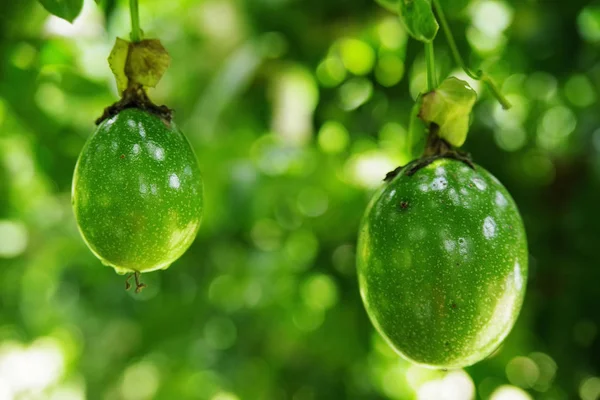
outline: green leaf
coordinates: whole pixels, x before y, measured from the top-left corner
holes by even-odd
[[[415,39],[424,42],[431,42],[435,37],[439,28],[439,26],[432,10],[431,0],[399,0],[399,10],[400,18],[408,33]]]
[[[439,126],[438,135],[452,145],[459,148],[465,142],[469,127],[470,114],[477,98],[476,92],[465,82],[454,77],[450,77],[443,82],[437,89],[423,95],[422,105],[419,116],[426,124],[434,123]]]
[[[47,11],[56,16],[71,22],[79,15],[82,9],[83,4],[83,0],[39,0],[41,4]]]

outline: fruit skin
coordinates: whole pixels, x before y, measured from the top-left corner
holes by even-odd
[[[168,125],[157,116],[131,107],[102,122],[86,143],[79,157],[75,170],[72,189],[72,202],[75,215],[82,236],[93,253],[106,265],[113,266],[118,273],[145,272],[166,268],[184,253],[194,240],[200,225],[203,208],[203,184],[197,160],[187,140],[173,122]]]
[[[376,329],[399,354],[416,363],[435,368],[458,368],[471,365],[490,355],[501,343],[513,326],[521,308],[526,287],[528,262],[526,236],[521,217],[511,196],[498,180],[480,166],[475,166],[475,170],[457,160],[439,159],[410,176],[406,175],[409,165],[375,195],[363,218],[359,235],[357,258],[360,292],[368,314]]]

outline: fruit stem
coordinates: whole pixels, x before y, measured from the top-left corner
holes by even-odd
[[[143,283],[141,283],[139,279],[140,275],[140,273],[139,271],[135,271],[134,275],[135,277],[136,286],[135,293],[140,293],[143,288],[147,287],[147,285]]]
[[[438,135],[439,127],[436,123],[431,123],[429,129],[429,133],[427,137],[427,141],[423,156],[424,157],[444,155],[452,151],[452,146]]]
[[[139,19],[139,13],[138,0],[130,0],[129,4],[130,8],[131,24],[132,28],[130,36],[132,42],[139,42],[141,39],[141,33]]]
[[[140,277],[140,272],[138,271],[133,272],[135,273],[130,274],[126,277],[125,284],[125,290],[129,290],[131,287],[130,281],[132,276],[134,276],[136,285],[135,294],[140,293],[143,288],[147,287],[147,285],[143,283],[141,283],[139,279]]]
[[[425,43],[426,70],[427,70],[427,85],[428,91],[432,91],[436,89],[437,85],[436,78],[435,59],[433,42],[428,42],[430,43]]]
[[[506,110],[510,108],[511,104],[501,92],[489,76],[481,70],[474,72],[467,67],[459,52],[455,41],[447,21],[439,0],[432,0],[434,9],[436,11],[438,18],[440,24],[448,42],[451,52],[456,63],[471,79],[481,81],[485,84],[502,106]]]
[[[128,274],[125,281],[125,289],[126,291],[130,289],[131,287],[130,280],[133,275],[134,274]]]

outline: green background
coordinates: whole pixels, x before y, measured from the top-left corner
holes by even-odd
[[[140,1],[141,23],[147,37],[159,37],[172,56],[172,64],[158,87],[149,93],[155,101],[176,109],[176,120],[196,150],[205,181],[205,216],[198,238],[188,252],[166,271],[142,275],[148,287],[140,296],[124,290],[124,279],[95,259],[78,234],[70,204],[71,179],[77,156],[104,107],[117,100],[115,85],[106,60],[116,36],[128,37],[129,15],[125,1],[86,2],[82,14],[73,25],[50,16],[36,1],[3,1],[0,7],[0,399],[358,399],[600,399],[600,103],[600,4],[580,1],[468,0],[444,2],[461,51],[471,67],[488,70],[514,105],[505,113],[485,89],[471,82],[480,95],[465,150],[504,183],[521,209],[529,239],[530,273],[524,307],[512,333],[493,357],[463,371],[432,371],[413,366],[396,356],[380,339],[369,322],[358,293],[354,254],[359,221],[370,197],[388,171],[410,160],[406,130],[413,99],[426,86],[422,45],[409,39],[396,17],[370,0],[276,0]],[[454,65],[442,36],[435,41],[440,79],[452,73],[464,78]]]

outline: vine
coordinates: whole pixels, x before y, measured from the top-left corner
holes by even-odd
[[[491,78],[481,70],[479,70],[475,73],[468,68],[461,56],[448,23],[441,5],[440,0],[433,0],[433,6],[437,14],[441,26],[451,51],[451,53],[457,65],[464,71],[466,75],[475,80],[481,81],[485,84],[505,110],[512,108],[510,103],[497,87]]]
[[[475,92],[468,83],[453,77],[448,78],[438,85],[434,52],[434,42],[440,27],[446,37],[452,56],[456,63],[470,78],[481,81],[485,84],[504,109],[508,109],[511,105],[489,76],[480,70],[474,72],[467,67],[459,52],[442,7],[440,0],[397,0],[396,7],[393,7],[394,0],[381,0],[378,2],[388,9],[395,10],[409,35],[415,39],[424,43],[424,50],[426,65],[427,91],[418,95],[411,113],[408,134],[408,147],[412,157],[414,142],[419,130],[423,130],[418,122],[419,118],[425,125],[428,135],[424,149],[421,154],[423,158],[416,165],[424,166],[437,157],[453,158],[464,162],[473,168],[473,164],[468,155],[457,150],[465,142],[469,128],[470,116],[477,97]],[[398,173],[398,169],[386,175],[386,182]]]
[[[139,19],[139,11],[138,0],[130,0],[129,4],[130,6],[130,10],[131,26],[132,28],[130,36],[132,42],[138,42],[141,40],[142,36]]]

